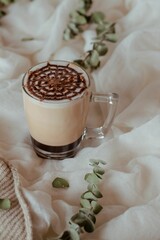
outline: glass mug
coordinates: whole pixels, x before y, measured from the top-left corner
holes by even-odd
[[[109,129],[113,121],[115,115],[118,99],[118,95],[115,93],[109,93],[103,94],[95,93],[91,91],[89,76],[83,69],[73,62],[53,60],[55,61],[42,62],[28,70],[23,77],[22,85],[24,109],[33,147],[39,157],[53,159],[62,159],[75,156],[83,139],[90,138],[103,138]],[[89,106],[91,102],[103,102],[107,105],[108,111],[106,119],[101,127],[94,128],[87,128],[86,123],[89,110]]]

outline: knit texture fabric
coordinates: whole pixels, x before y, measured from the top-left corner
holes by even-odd
[[[0,198],[9,198],[11,202],[11,208],[8,210],[1,210],[0,208],[0,240],[33,240],[32,233],[31,221],[27,205],[24,199],[21,189],[18,174],[15,168],[9,163],[0,158]]]

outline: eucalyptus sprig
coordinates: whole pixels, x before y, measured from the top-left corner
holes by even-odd
[[[84,178],[87,183],[88,183],[87,190],[81,195],[80,202],[80,208],[78,212],[74,215],[71,218],[69,222],[68,230],[65,230],[60,236],[56,238],[51,238],[47,240],[80,240],[80,234],[86,232],[90,233],[94,231],[95,227],[96,220],[96,216],[103,208],[98,201],[99,199],[103,197],[103,196],[99,189],[99,185],[102,180],[102,176],[105,172],[104,168],[101,166],[107,164],[104,162],[105,161],[92,159],[89,164],[93,167],[93,171],[91,173],[87,173]],[[69,184],[66,184],[66,180],[61,178],[57,178],[52,183],[53,187],[69,187]],[[62,182],[62,184],[59,183]]]
[[[111,23],[107,21],[106,21],[104,13],[100,11],[98,11],[88,14],[88,12],[91,8],[93,1],[91,0],[81,0],[80,3],[80,7],[76,10],[70,13],[70,20],[64,32],[63,36],[64,40],[68,40],[72,39],[83,32],[86,28],[92,25],[92,29],[94,26],[96,33],[96,37],[97,38],[93,39],[92,45],[92,49],[86,52],[82,58],[74,60],[75,64],[76,63],[87,70],[91,71],[97,69],[100,65],[100,58],[105,55],[106,55],[108,51],[107,42],[111,42],[115,43],[117,40],[115,25],[115,23]]]

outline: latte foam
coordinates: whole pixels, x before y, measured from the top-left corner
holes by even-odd
[[[65,65],[60,65],[52,64],[48,62],[45,66],[41,66],[40,68],[28,72],[27,82],[24,83],[24,87],[27,91],[30,94],[34,97],[39,99],[40,100],[69,100],[81,94],[88,87],[85,78],[82,73],[78,72],[69,65],[71,64]]]

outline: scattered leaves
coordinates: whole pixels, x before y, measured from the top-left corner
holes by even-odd
[[[92,49],[86,52],[82,58],[73,60],[75,63],[87,70],[92,71],[96,69],[100,66],[101,61],[100,57],[104,56],[106,55],[108,51],[107,42],[110,42],[115,43],[117,40],[116,32],[115,27],[115,23],[111,23],[107,21],[106,21],[104,12],[99,11],[93,12],[89,14],[88,13],[88,12],[91,8],[93,1],[89,0],[81,0],[80,3],[80,7],[76,10],[72,11],[70,15],[70,20],[64,32],[63,36],[64,40],[69,40],[74,38],[79,34],[80,34],[85,30],[87,26],[92,26],[92,30],[94,26],[97,35],[95,39],[93,39],[93,45]]]

